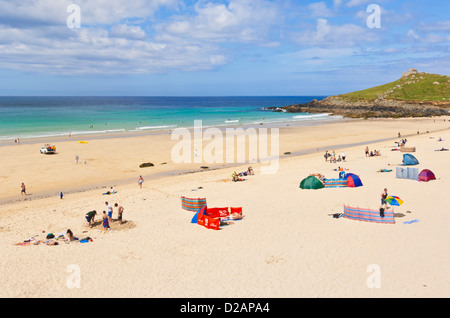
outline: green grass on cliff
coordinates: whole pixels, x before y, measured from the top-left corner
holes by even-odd
[[[374,101],[379,96],[384,96],[384,99],[391,100],[403,100],[426,101],[450,101],[450,77],[443,75],[421,73],[420,73],[406,77],[403,77],[396,81],[386,84],[364,90],[338,95],[349,102],[366,101]],[[437,82],[439,85],[432,84]]]

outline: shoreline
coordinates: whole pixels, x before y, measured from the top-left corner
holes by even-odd
[[[56,196],[61,192],[65,194],[71,194],[84,192],[95,190],[107,189],[112,186],[131,185],[134,181],[135,177],[123,177],[121,178],[99,180],[80,186],[62,186],[57,190],[32,191],[32,197],[24,200],[17,195],[0,198],[0,206],[4,206],[25,201],[29,202]],[[164,171],[151,171],[154,167],[143,170],[137,170],[148,176],[153,181],[189,174],[195,174],[209,171],[220,170],[224,170],[232,168],[245,168],[252,164],[248,162],[244,163],[221,163],[215,164],[205,169],[200,168],[201,163],[197,164],[198,168],[193,167],[193,163],[189,166],[181,166],[176,169],[172,169]],[[386,138],[370,139],[353,142],[342,143],[338,141],[336,143],[321,145],[317,147],[313,147],[289,150],[289,154],[280,150],[279,157],[280,162],[285,159],[290,158],[298,158],[331,149],[338,150],[379,143],[399,139],[395,136]],[[322,127],[326,130],[329,126],[338,125],[354,124],[370,122],[385,122],[385,119],[371,119],[367,120],[361,119],[344,119],[336,121],[318,122],[312,123],[288,126],[273,125],[273,127],[264,124],[262,128],[279,128],[283,130],[279,134],[296,132],[295,129],[315,126],[316,127]],[[157,136],[165,136],[171,133],[165,131],[151,134],[145,133],[138,136],[127,134],[122,134],[102,135],[100,139],[96,134],[85,139],[85,140],[96,141],[113,140],[121,141],[136,138],[143,138]],[[38,144],[41,140],[32,139],[24,141],[23,145],[33,145]],[[446,128],[430,131],[428,133],[435,133],[449,130],[450,126]],[[53,142],[67,142],[71,143],[76,141],[58,139]],[[406,137],[416,136],[417,134],[410,133],[401,136]],[[416,121],[421,121],[433,119],[434,118],[420,119],[410,119]],[[261,126],[257,126],[251,125],[246,128],[261,128]],[[391,119],[394,121],[402,120],[407,121],[409,119]],[[0,147],[12,146],[10,145],[3,145],[0,141]],[[259,160],[256,164],[261,164]],[[227,127],[220,130],[224,131]],[[245,128],[239,125],[239,128]]]
[[[35,137],[28,137],[20,138],[20,144],[53,143],[65,141],[83,140],[89,140],[117,138],[140,137],[154,135],[162,135],[170,133],[176,129],[186,129],[191,131],[195,128],[192,126],[177,126],[176,128],[158,129],[152,130],[104,132],[95,133],[77,134],[68,137],[69,133],[53,135],[46,137],[39,136]],[[354,121],[359,119],[339,118],[342,116],[332,116],[328,115],[328,119],[306,120],[292,120],[268,122],[254,123],[230,123],[214,126],[215,125],[201,126],[205,129],[210,128],[216,128],[222,131],[230,128],[233,129],[241,128],[245,129],[250,128],[282,128],[287,126],[292,127],[312,126],[343,121]],[[0,140],[0,147],[15,144],[15,136],[8,139]],[[319,115],[327,115],[325,114],[316,114]]]

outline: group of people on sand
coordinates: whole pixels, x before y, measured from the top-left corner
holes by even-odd
[[[106,201],[105,203],[107,211],[103,211],[102,218],[102,227],[105,231],[110,229],[110,223],[112,223],[113,219],[112,220],[113,212],[113,207]],[[88,223],[88,226],[92,228],[94,226],[95,220],[96,215],[97,217],[97,210],[93,210],[86,213],[85,217]],[[124,208],[120,205],[117,203],[115,203],[114,206],[117,210],[118,217],[117,220],[121,226],[123,223],[123,216]]]
[[[329,157],[329,162],[332,163],[334,163],[341,162],[346,160],[346,155],[344,151],[341,156],[339,154],[337,158],[334,150],[330,154],[327,149],[324,155],[325,161],[327,162]]]
[[[366,157],[381,156],[381,152],[378,150],[369,151],[368,145],[367,147],[366,145],[365,152]]]
[[[243,179],[239,178],[243,176],[254,175],[254,172],[252,166],[248,167],[247,171],[241,172],[242,173],[238,173],[235,171],[233,172],[232,177],[232,181],[243,181]]]
[[[405,145],[407,141],[407,139],[405,138],[403,139],[399,140],[401,141],[395,142],[397,143],[399,147],[401,147],[405,146]]]

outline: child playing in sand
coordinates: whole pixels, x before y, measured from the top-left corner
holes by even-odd
[[[106,215],[106,211],[103,211],[103,223],[102,221],[103,226],[103,230],[109,230],[110,228],[109,222],[109,218],[107,214]]]

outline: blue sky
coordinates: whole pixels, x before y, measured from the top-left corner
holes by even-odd
[[[306,1],[284,0],[139,0],[131,1],[105,0],[28,0],[8,1],[0,0],[0,95],[127,95],[152,96],[291,95],[331,95],[363,89],[398,79],[403,71],[413,67],[428,73],[450,74],[450,1],[350,0]],[[366,10],[371,3],[380,6],[380,28],[370,28],[367,22],[373,11]],[[67,22],[73,11],[67,9],[73,3],[80,8],[80,28],[69,28]]]

